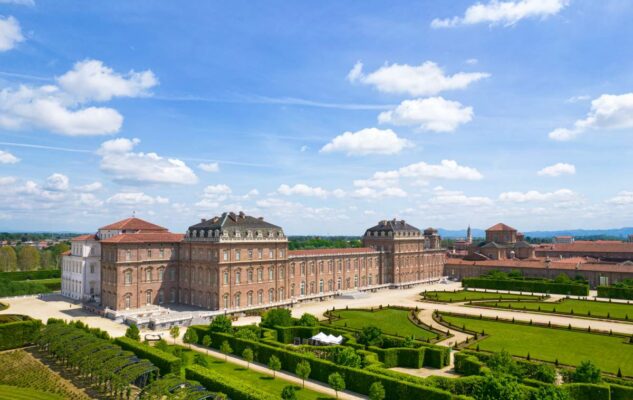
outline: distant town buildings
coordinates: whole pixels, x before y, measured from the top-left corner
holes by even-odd
[[[477,260],[484,260],[527,259],[534,258],[535,254],[535,247],[524,240],[524,235],[513,228],[502,223],[499,223],[486,230],[486,239],[484,242],[473,244],[469,247],[468,259]]]

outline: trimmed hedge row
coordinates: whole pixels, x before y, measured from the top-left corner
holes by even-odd
[[[610,390],[609,386],[603,385],[584,383],[571,383],[563,386],[569,394],[571,400],[610,400],[611,398]]]
[[[633,400],[633,387],[613,384],[610,384],[609,387],[610,388],[611,400]]]
[[[312,326],[308,327],[304,326],[289,326],[287,327],[275,326],[274,329],[277,333],[277,340],[282,343],[287,344],[293,343],[295,337],[299,337],[303,339],[307,339],[312,337],[316,335],[319,331],[319,326]]]
[[[473,355],[463,352],[459,352],[454,355],[454,364],[455,372],[468,376],[473,375],[479,375],[482,369],[485,365],[478,358]]]
[[[209,390],[215,392],[221,392],[225,394],[233,400],[278,400],[279,396],[274,396],[267,393],[245,385],[238,379],[233,378],[229,375],[222,375],[210,369],[195,365],[185,367],[185,378],[199,382]]]
[[[529,280],[505,279],[480,278],[463,278],[462,285],[465,288],[477,288],[499,290],[504,290],[526,292],[551,293],[584,296],[589,296],[589,285],[582,283],[559,283],[551,281]]]
[[[427,400],[450,400],[453,396],[445,391],[430,387],[410,383],[371,371],[343,366],[305,354],[293,352],[286,349],[259,342],[236,338],[230,334],[211,332],[204,326],[193,326],[188,329],[194,329],[199,339],[209,334],[212,339],[212,347],[219,348],[224,340],[229,343],[235,354],[241,354],[245,348],[251,348],[255,354],[255,360],[265,365],[273,354],[280,359],[283,370],[294,372],[298,363],[306,359],[311,365],[311,378],[326,383],[330,374],[337,372],[344,377],[347,389],[359,393],[367,395],[370,385],[377,381],[381,382],[387,394],[386,400],[414,399],[419,398]]]
[[[372,346],[369,346],[368,351],[378,354],[378,359],[383,363],[385,368],[400,367],[421,369],[424,365],[425,355],[425,347],[415,348],[394,348],[384,349]]]
[[[633,288],[620,287],[610,286],[597,286],[598,297],[620,299],[633,300]]]
[[[42,325],[41,321],[29,319],[27,320],[19,321],[0,324],[0,351],[21,347],[35,342],[39,336]]]
[[[33,280],[44,279],[57,278],[61,278],[61,269],[51,269],[49,270],[25,271],[0,272],[0,280],[18,281]]]
[[[119,337],[115,339],[115,343],[125,350],[131,351],[139,357],[150,361],[159,368],[161,375],[172,373],[180,374],[180,371],[182,363],[181,359],[173,355],[145,344],[136,341],[127,337]]]
[[[28,295],[44,293],[48,293],[52,291],[45,285],[39,283],[28,281],[16,281],[4,280],[0,279],[0,297],[6,297]]]

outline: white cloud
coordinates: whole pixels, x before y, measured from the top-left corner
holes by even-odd
[[[572,96],[567,99],[566,102],[570,103],[574,103],[589,100],[591,97],[588,95],[578,95],[576,96]]]
[[[103,142],[97,153],[101,156],[101,170],[112,175],[118,181],[137,183],[160,183],[183,184],[197,184],[197,177],[191,169],[181,160],[169,158],[164,158],[154,153],[133,152],[132,149],[141,141],[138,139],[119,138]]]
[[[574,165],[566,163],[557,163],[546,167],[540,170],[537,174],[541,176],[545,176],[556,177],[566,174],[572,175],[576,173],[576,170]]]
[[[574,124],[573,128],[558,128],[549,133],[549,138],[553,140],[562,141],[570,140],[587,130],[594,129],[602,129],[609,130],[633,128],[633,92],[620,95],[614,95],[604,94],[591,102],[591,108],[585,119],[577,120]]]
[[[460,72],[453,75],[445,75],[443,70],[434,62],[427,61],[418,66],[412,66],[405,64],[387,64],[375,71],[366,75],[362,71],[363,64],[358,62],[348,75],[348,79],[353,82],[359,82],[368,85],[374,85],[380,92],[390,93],[407,94],[415,96],[430,96],[448,90],[464,89],[472,83],[491,76],[487,73],[473,72]]]
[[[348,131],[336,137],[330,142],[323,147],[320,151],[325,153],[334,152],[344,152],[348,155],[389,154],[397,154],[405,148],[414,146],[411,142],[405,139],[399,138],[393,130],[389,129],[383,130],[375,128],[366,128],[356,132],[352,132]]]
[[[115,97],[136,97],[148,95],[147,90],[158,84],[158,80],[151,70],[136,72],[132,70],[124,75],[116,73],[110,68],[104,65],[102,61],[89,59],[75,63],[72,69],[56,79],[61,88],[79,102],[94,101],[108,101]]]
[[[302,145],[300,148],[300,152],[305,152],[310,148],[306,145]]]
[[[295,195],[325,198],[329,195],[328,191],[320,187],[311,187],[307,185],[303,184],[296,184],[292,187],[286,184],[281,184],[277,190],[281,194],[287,196]]]
[[[474,65],[478,64],[478,59],[474,58],[470,58],[465,61],[466,63],[466,64],[470,65]]]
[[[483,176],[477,169],[459,165],[455,160],[442,160],[439,164],[435,165],[422,162],[417,163],[406,166],[399,169],[398,172],[400,176],[405,177],[422,178],[423,180],[430,179],[467,180],[479,180],[483,178]]]
[[[122,205],[144,205],[165,204],[169,203],[169,199],[159,196],[154,197],[146,194],[142,192],[121,192],[114,195],[107,199],[107,203],[117,204]]]
[[[382,189],[377,189],[370,187],[361,187],[355,190],[352,194],[353,197],[362,198],[372,199],[388,197],[406,197],[407,195],[406,191],[396,186],[388,187]]]
[[[82,136],[111,134],[119,131],[124,120],[117,110],[106,107],[86,106],[90,102],[107,101],[115,97],[134,97],[146,95],[145,89],[158,84],[151,71],[137,73],[132,71],[125,76],[117,74],[97,60],[86,60],[75,64],[74,69],[57,78],[57,85],[45,85],[37,87],[22,85],[16,88],[5,88],[0,91],[0,127],[15,130],[35,127],[70,136]]]
[[[633,204],[633,192],[631,191],[622,191],[612,198],[607,200],[606,202],[610,204],[619,205],[628,205]]]
[[[204,193],[206,195],[228,195],[232,193],[232,189],[228,186],[224,184],[218,184],[216,185],[210,185],[206,187],[205,186]]]
[[[100,207],[103,205],[103,201],[97,198],[94,194],[90,193],[80,193],[78,196],[77,202],[80,206],[95,207]]]
[[[16,44],[24,40],[19,22],[13,16],[9,16],[4,18],[0,15],[0,52],[7,51],[15,47]]]
[[[561,189],[553,192],[541,192],[534,190],[523,192],[504,192],[499,195],[499,200],[507,202],[523,203],[528,202],[546,202],[544,201],[564,202],[577,199],[578,195],[574,192],[568,189]]]
[[[438,132],[452,132],[460,125],[471,121],[473,116],[473,111],[472,107],[464,107],[460,102],[447,100],[441,97],[432,97],[421,99],[405,100],[393,110],[383,112],[379,114],[378,119],[379,123],[388,123],[396,125],[419,125],[420,129]]]
[[[20,159],[9,152],[0,150],[0,164],[13,164],[17,163],[21,160]]]
[[[0,186],[10,185],[16,182],[16,178],[8,176],[9,177],[0,177]]]
[[[45,186],[45,189],[49,191],[64,191],[68,190],[69,186],[69,178],[62,174],[58,173],[54,173],[47,178]]]
[[[219,165],[216,161],[215,163],[200,163],[198,166],[198,168],[206,172],[218,172],[219,170]]]
[[[95,181],[95,182],[81,186],[77,187],[77,190],[81,192],[94,192],[100,190],[103,186],[101,182]]]
[[[463,17],[456,17],[444,19],[434,19],[431,23],[431,28],[448,28],[460,25],[469,25],[483,23],[488,23],[491,25],[499,25],[510,26],[525,18],[543,18],[554,15],[558,13],[569,4],[569,0],[525,0],[505,1],[491,0],[488,4],[477,3],[467,8]]]
[[[451,191],[447,190],[442,187],[437,187],[433,189],[433,196],[429,201],[429,203],[437,205],[460,206],[471,206],[475,207],[492,206],[493,202],[490,198],[479,196],[466,196],[462,191]]]

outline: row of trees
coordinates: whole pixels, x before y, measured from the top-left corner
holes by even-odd
[[[349,248],[360,247],[362,246],[361,241],[358,237],[340,237],[336,236],[330,237],[321,237],[299,236],[294,237],[290,237],[288,245],[289,250],[311,249],[332,248]]]
[[[60,243],[43,250],[39,250],[33,246],[4,246],[0,247],[0,272],[25,271],[31,271],[41,269],[52,269],[59,268],[61,263],[61,255],[70,248],[68,244],[64,243]]]

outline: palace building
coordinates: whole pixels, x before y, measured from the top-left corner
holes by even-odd
[[[230,212],[201,222],[189,227],[184,235],[169,232],[167,229],[136,218],[131,218],[99,229],[95,237],[100,249],[100,305],[111,310],[135,309],[149,305],[174,304],[195,306],[210,310],[243,310],[292,304],[299,301],[318,299],[348,292],[371,290],[386,287],[400,287],[438,280],[443,272],[445,256],[437,230],[430,228],[422,231],[401,220],[384,220],[367,230],[362,238],[363,248],[303,250],[289,251],[287,238],[282,228],[256,217]]]

